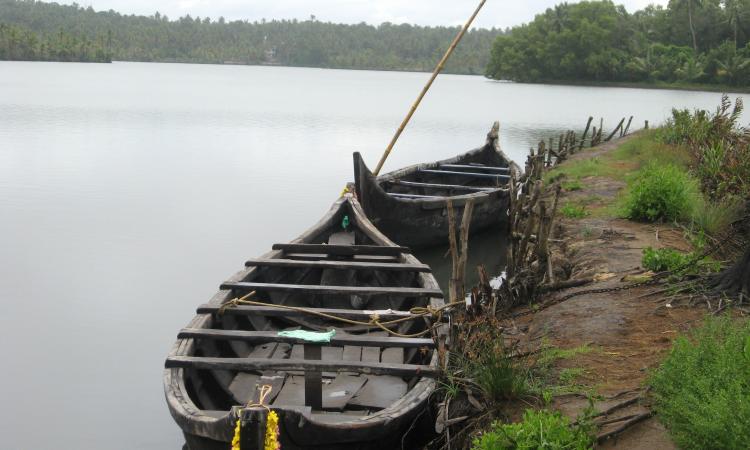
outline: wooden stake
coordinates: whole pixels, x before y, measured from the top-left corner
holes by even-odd
[[[482,0],[472,15],[468,20],[462,29],[457,35],[436,67],[427,83],[422,90],[417,99],[410,109],[408,113],[397,130],[385,151],[373,173],[376,177],[378,175],[398,139],[436,78],[462,38],[468,30],[476,17],[486,2],[486,0]]]

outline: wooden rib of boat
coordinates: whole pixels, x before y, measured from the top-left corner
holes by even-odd
[[[450,198],[455,206],[457,215],[462,214],[462,207],[468,199],[474,199],[475,204],[470,231],[475,232],[506,221],[509,202],[508,184],[512,173],[520,174],[519,167],[500,150],[498,142],[499,123],[495,123],[484,146],[455,157],[440,161],[415,165],[376,177],[367,167],[359,153],[354,154],[355,185],[358,198],[368,216],[379,230],[400,244],[416,247],[422,247],[447,243],[448,225],[446,199]]]
[[[334,449],[400,448],[400,439],[424,407],[435,387],[438,364],[432,336],[396,337],[371,324],[352,325],[310,314],[309,310],[366,323],[377,313],[380,321],[411,317],[411,308],[428,305],[436,309],[444,304],[439,287],[429,268],[409,253],[409,249],[397,246],[370,223],[354,196],[346,193],[317,224],[289,244],[275,244],[272,251],[259,258],[248,260],[245,269],[232,276],[209,302],[198,307],[197,316],[183,329],[166,361],[163,381],[170,413],[182,429],[189,449],[228,449],[234,434],[237,407],[258,402],[262,385],[272,388],[264,403],[280,415],[281,444],[283,449],[302,448]],[[279,331],[300,329],[311,331],[337,330],[329,344],[317,345],[295,338],[278,336]],[[389,326],[402,335],[412,335],[428,329],[430,322],[421,317]],[[228,304],[232,300],[255,290],[252,300],[262,304]],[[286,310],[275,305],[297,307]]]

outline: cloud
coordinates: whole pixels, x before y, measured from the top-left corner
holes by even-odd
[[[306,20],[312,15],[323,21],[350,23],[364,22],[378,24],[387,21],[398,23],[410,23],[422,25],[456,25],[464,23],[477,4],[479,0],[452,0],[448,1],[420,0],[257,0],[250,1],[243,0],[89,0],[77,2],[85,6],[91,6],[97,10],[113,10],[126,14],[150,15],[158,11],[172,18],[186,15],[216,18],[221,16],[231,20],[291,19]],[[536,15],[560,2],[555,0],[529,0],[525,1],[489,0],[476,21],[476,26],[505,28],[529,21]],[[625,0],[621,2],[631,12],[644,7],[651,3],[666,4],[667,0]],[[72,1],[62,0],[61,3],[72,3]]]

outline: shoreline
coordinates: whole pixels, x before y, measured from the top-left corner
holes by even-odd
[[[737,86],[702,84],[627,82],[587,81],[565,81],[551,80],[539,82],[519,82],[507,80],[497,80],[478,73],[458,72],[444,69],[440,74],[451,75],[481,77],[488,81],[506,84],[556,86],[615,88],[659,90],[668,90],[698,92],[710,92],[736,94],[750,94],[750,86]],[[305,65],[268,64],[258,63],[218,62],[183,61],[155,61],[133,60],[120,60],[114,59],[110,61],[67,61],[45,60],[0,60],[4,62],[51,62],[97,64],[108,64],[121,62],[146,64],[150,63],[167,64],[234,66],[267,67],[300,68],[331,70],[386,72],[427,74],[433,70],[420,70],[405,68],[395,68],[333,67]]]

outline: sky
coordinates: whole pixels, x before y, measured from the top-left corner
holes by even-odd
[[[216,18],[221,16],[231,20],[292,19],[305,20],[314,14],[318,20],[340,23],[353,23],[366,22],[372,24],[387,22],[426,25],[462,25],[480,1],[477,0],[267,0],[77,0],[78,4],[85,7],[91,6],[96,10],[113,10],[126,14],[151,15],[157,10],[173,19],[186,15]],[[476,26],[487,28],[495,27],[504,28],[531,21],[534,16],[563,0],[489,0],[475,22]],[[615,0],[615,3],[622,4],[631,12],[651,4],[666,4],[668,0]],[[58,0],[58,3],[73,3],[73,1]]]

